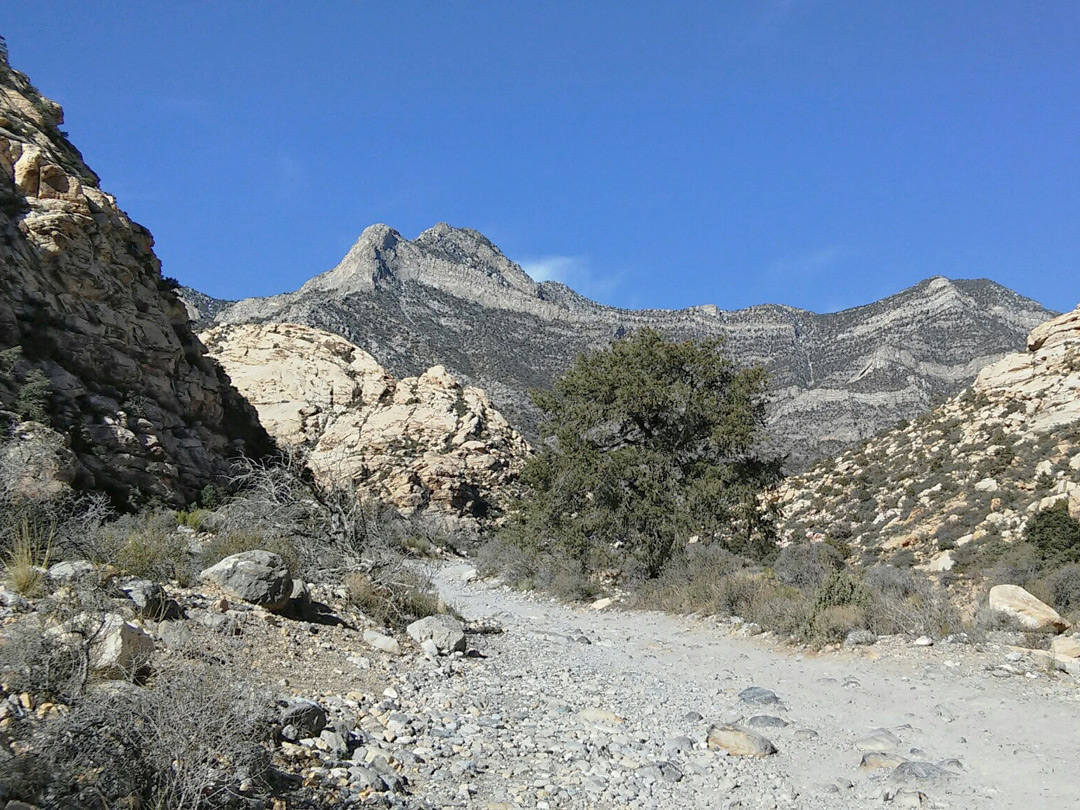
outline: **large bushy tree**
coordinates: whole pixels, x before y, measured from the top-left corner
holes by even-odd
[[[695,535],[703,542],[725,542],[740,552],[761,556],[772,547],[771,519],[758,496],[780,479],[780,460],[763,458],[756,453],[763,430],[766,379],[762,368],[740,368],[727,356],[719,339],[672,342],[653,329],[645,329],[615,341],[610,347],[579,357],[573,367],[556,381],[552,390],[532,394],[543,415],[540,450],[526,465],[522,477],[529,490],[511,532],[517,540],[591,566],[635,562],[647,576],[656,576],[673,553]]]

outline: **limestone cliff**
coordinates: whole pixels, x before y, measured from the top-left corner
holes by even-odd
[[[1038,326],[1028,337],[1028,351],[1009,355],[981,371],[972,387],[909,424],[887,432],[786,482],[781,492],[787,537],[831,537],[847,542],[873,557],[883,554],[947,571],[981,542],[999,538],[1008,542],[1019,538],[1030,516],[1063,500],[1074,517],[1080,518],[1080,308]]]
[[[545,388],[583,351],[607,345],[613,337],[649,325],[675,338],[724,336],[738,361],[766,364],[774,390],[769,425],[778,451],[791,453],[794,466],[837,451],[927,409],[933,397],[950,394],[970,383],[981,366],[1021,347],[1027,331],[1055,313],[990,281],[951,281],[939,276],[871,305],[824,315],[773,304],[729,312],[710,305],[680,310],[623,310],[596,304],[557,282],[537,283],[480,233],[440,224],[409,241],[384,224],[369,227],[337,267],[309,281],[294,293],[230,303],[201,298],[196,309],[219,322],[298,322],[337,333],[367,350],[394,375],[416,375],[432,365],[443,364],[456,376],[489,392],[493,401],[525,435],[534,436],[539,415],[526,394],[530,388]]]
[[[110,493],[119,504],[132,504],[152,496],[171,503],[188,503],[215,475],[227,472],[227,459],[241,452],[263,454],[272,447],[252,408],[240,397],[191,331],[185,308],[162,277],[149,232],[131,220],[99,186],[98,179],[58,127],[63,122],[61,107],[44,97],[0,55],[0,317],[0,409],[32,410],[68,436],[78,460],[75,485]]]
[[[221,362],[238,388],[257,409],[263,424],[280,443],[309,449],[308,463],[317,476],[354,482],[360,492],[386,500],[407,513],[427,508],[446,514],[485,518],[506,499],[528,452],[528,444],[491,405],[483,390],[462,386],[439,365],[416,377],[396,381],[368,353],[336,335],[297,324],[218,326],[200,335],[211,353]]]

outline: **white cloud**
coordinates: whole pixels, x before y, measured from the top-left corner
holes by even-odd
[[[592,299],[606,303],[610,303],[620,284],[621,278],[616,274],[601,274],[594,271],[586,257],[554,254],[525,260],[520,263],[523,270],[536,281],[554,281],[562,283],[579,293]]]
[[[843,245],[834,245],[798,255],[785,257],[773,262],[767,269],[768,273],[774,277],[791,277],[811,276],[833,267],[854,255],[854,251]]]

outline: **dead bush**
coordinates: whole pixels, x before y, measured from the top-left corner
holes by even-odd
[[[199,567],[205,569],[232,555],[253,550],[263,550],[278,554],[286,562],[291,572],[298,572],[301,567],[300,555],[294,544],[284,537],[274,535],[268,536],[256,531],[231,531],[212,535],[201,547]]]
[[[271,738],[271,702],[233,667],[185,660],[162,667],[145,687],[123,682],[107,683],[86,692],[66,716],[30,727],[18,748],[21,753],[0,764],[0,779],[13,798],[47,807],[95,808],[132,807],[171,808],[212,808],[228,806],[240,798],[239,783],[248,779],[253,786],[266,786]]]
[[[808,627],[808,636],[810,640],[822,643],[841,643],[851,631],[867,628],[867,618],[864,608],[855,604],[829,605],[816,611]]]
[[[110,564],[129,574],[159,582],[175,580],[186,586],[196,575],[197,561],[187,536],[178,531],[173,513],[161,511],[122,516],[114,521],[102,525],[88,543],[89,556],[96,562]]]
[[[478,549],[475,559],[478,571],[484,576],[497,576],[513,587],[528,589],[535,587],[535,579],[539,564],[538,554],[519,545],[496,537],[486,542]]]

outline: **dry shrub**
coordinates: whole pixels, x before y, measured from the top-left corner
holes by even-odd
[[[346,575],[343,580],[349,601],[370,618],[382,625],[399,629],[418,619],[446,611],[427,576],[412,570],[400,568],[392,572],[384,570],[378,573],[356,571]]]
[[[484,576],[497,576],[513,587],[528,589],[535,587],[535,578],[537,573],[539,560],[538,555],[517,544],[494,537],[478,549],[475,560],[479,573]]]
[[[840,552],[831,545],[824,543],[796,542],[782,549],[773,566],[777,580],[804,590],[818,587],[832,574],[844,568],[844,559]]]
[[[186,660],[163,666],[145,687],[115,681],[86,692],[66,716],[34,726],[19,747],[22,753],[0,764],[0,780],[14,798],[48,807],[97,808],[125,807],[190,808],[226,807],[240,799],[239,783],[243,778],[265,787],[268,770],[272,703],[236,669],[221,664]]]
[[[35,598],[42,595],[45,589],[46,575],[43,569],[48,567],[55,531],[53,526],[43,526],[24,516],[23,520],[13,529],[10,547],[5,564],[8,581],[16,592],[26,597]]]
[[[146,512],[138,515],[125,515],[110,523],[103,525],[94,537],[90,556],[97,562],[111,564],[132,575],[160,582],[174,580],[186,585],[192,581],[196,572],[196,560],[187,537],[178,531],[173,512]]]
[[[837,643],[843,641],[850,631],[866,628],[867,620],[865,610],[860,606],[852,604],[834,605],[816,611],[809,625],[809,636],[812,640],[822,643]]]
[[[1048,576],[1048,581],[1051,601],[1054,607],[1066,615],[1074,615],[1080,611],[1080,564],[1069,564]]]

